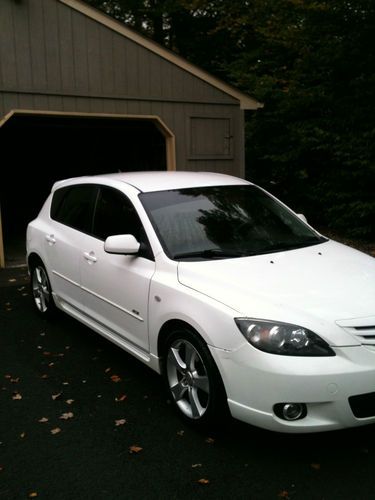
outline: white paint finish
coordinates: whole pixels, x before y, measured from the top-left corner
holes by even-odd
[[[149,192],[205,186],[238,185],[251,184],[248,182],[239,178],[223,174],[216,174],[204,172],[188,172],[180,171],[172,172],[158,171],[156,172],[136,172],[124,173],[106,174],[102,176],[85,177],[69,179],[64,181],[59,181],[53,185],[53,190],[64,185],[71,185],[81,182],[85,183],[99,181],[108,184],[109,181],[113,181],[117,187],[121,189],[121,185],[124,183],[134,187],[141,192]]]
[[[155,257],[155,262],[136,256],[106,254],[103,241],[68,228],[49,219],[49,198],[38,218],[29,225],[27,247],[29,253],[38,253],[50,273],[58,306],[159,372],[157,343],[160,330],[169,320],[179,320],[190,324],[208,345],[225,385],[232,416],[267,429],[289,432],[313,432],[374,423],[375,417],[360,419],[354,417],[347,400],[351,396],[375,391],[375,341],[369,337],[363,340],[364,333],[360,328],[374,327],[375,281],[375,259],[332,241],[304,248],[257,256],[198,262],[175,262],[166,256],[138,198],[139,192],[199,186],[247,184],[244,180],[216,174],[179,172],[175,173],[151,173],[117,174],[68,180],[55,184],[54,188],[85,182],[104,184],[124,192],[135,206],[151,244]],[[245,340],[233,320],[238,317],[249,317],[296,324],[310,329],[333,346],[335,356],[321,357],[281,356],[260,351]],[[308,412],[306,418],[294,422],[284,421],[275,416],[272,406],[281,402],[306,402]],[[60,241],[65,241],[68,250],[59,256],[66,268],[61,268],[52,254]],[[75,259],[79,248],[79,264]]]
[[[155,262],[140,257],[109,254],[104,250],[104,243],[100,240],[83,234],[82,241],[82,250],[80,262],[81,285],[83,292],[83,298],[86,314],[95,321],[118,334],[121,338],[129,340],[132,344],[146,352],[149,352],[148,323],[148,300],[150,283],[155,270]],[[95,261],[89,261],[83,256],[86,252],[95,257]]]
[[[295,323],[315,331],[319,329],[325,339],[334,346],[358,344],[354,337],[347,335],[343,329],[337,327],[336,321],[342,318],[365,317],[373,313],[375,304],[374,259],[341,244],[330,241],[315,246],[271,254],[234,259],[198,262],[179,262],[178,277],[182,284],[199,291],[238,311],[240,316]]]

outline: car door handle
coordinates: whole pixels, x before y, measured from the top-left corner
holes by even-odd
[[[95,256],[94,252],[90,251],[92,252],[84,252],[83,255],[86,261],[87,259],[88,263],[94,263],[98,260],[97,259]]]
[[[54,245],[56,242],[56,240],[53,234],[47,235],[49,234],[45,235],[45,238],[47,242],[51,245]]]

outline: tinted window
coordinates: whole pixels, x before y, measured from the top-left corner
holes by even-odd
[[[51,218],[61,223],[87,233],[91,232],[93,208],[97,193],[97,188],[95,185],[85,184],[58,189],[54,194],[51,207]]]
[[[124,194],[112,188],[101,186],[96,206],[93,229],[93,235],[103,240],[109,236],[121,234],[132,234],[139,241],[140,237],[141,223],[134,207]]]
[[[255,186],[240,186],[227,186],[195,188],[148,193],[144,193],[139,196],[152,221],[166,251],[172,258],[221,258],[259,254],[285,250],[322,243],[323,239],[280,203]]]

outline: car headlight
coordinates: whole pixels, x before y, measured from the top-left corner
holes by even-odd
[[[313,332],[300,326],[284,323],[279,323],[263,320],[255,320],[247,318],[236,318],[235,321],[238,327],[248,342],[259,350],[274,354],[292,356],[335,356],[334,352],[325,341]]]

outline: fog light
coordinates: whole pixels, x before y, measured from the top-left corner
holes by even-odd
[[[305,417],[307,413],[307,409],[305,403],[279,403],[274,406],[274,411],[277,416],[282,419],[289,421],[293,421],[301,419]]]

